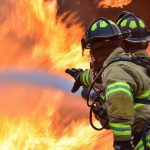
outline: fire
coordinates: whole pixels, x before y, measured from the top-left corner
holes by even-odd
[[[57,90],[38,87],[35,87],[31,85],[24,85],[20,86],[16,85],[3,85],[3,89],[1,85],[0,96],[1,99],[5,98],[5,100],[0,106],[0,114],[7,114],[7,117],[1,116],[0,123],[0,129],[1,133],[0,138],[0,149],[4,150],[11,149],[26,150],[30,149],[37,150],[45,150],[52,149],[57,150],[62,149],[62,150],[71,149],[85,149],[88,147],[89,150],[101,148],[103,150],[111,150],[111,144],[112,135],[108,132],[103,131],[98,134],[97,131],[94,131],[89,124],[88,120],[86,119],[88,111],[82,100],[76,97],[72,97],[72,95],[66,95],[61,91]],[[68,106],[72,110],[68,115]],[[14,95],[14,93],[17,89],[17,95]],[[103,144],[107,142],[109,141],[109,144]]]
[[[38,0],[35,2],[34,0],[28,1],[24,0],[20,2],[16,2],[12,0],[8,1],[3,1],[3,6],[1,14],[1,22],[0,26],[2,31],[0,37],[0,42],[2,51],[0,53],[0,68],[15,68],[20,69],[24,68],[49,70],[63,70],[67,67],[84,67],[84,68],[88,67],[88,61],[82,58],[81,48],[80,43],[81,36],[83,35],[83,31],[80,24],[76,24],[72,22],[71,17],[68,21],[69,23],[73,23],[72,27],[67,28],[65,23],[61,23],[61,18],[56,19],[56,11],[57,6],[55,0],[49,2],[43,2],[43,0]]]
[[[107,8],[110,7],[119,7],[123,8],[123,6],[125,6],[131,3],[133,0],[101,0],[99,3],[99,7]]]
[[[148,54],[149,58],[150,56],[150,43],[149,41],[148,46],[146,50]]]

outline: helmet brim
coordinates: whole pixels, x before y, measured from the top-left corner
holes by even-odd
[[[110,37],[104,36],[95,36],[88,39],[90,40],[86,41],[85,46],[84,48],[87,49],[91,48],[90,47],[90,43],[93,42],[97,41],[102,42],[110,41],[114,40],[118,40],[121,36],[121,34],[119,38],[119,35],[114,35],[112,36],[108,36]]]
[[[91,38],[89,38],[89,41],[92,42],[97,40],[101,41],[102,39],[102,41],[109,40],[116,40],[125,38],[129,35],[121,34],[117,35],[119,34],[117,34],[115,35],[107,37],[109,36],[102,36],[98,37],[100,36],[95,36]]]
[[[147,42],[150,42],[150,36],[147,37]]]
[[[127,41],[133,43],[145,43],[150,41],[150,36],[146,37],[140,38],[132,38],[124,39]]]
[[[118,36],[118,34],[113,35],[108,37],[109,36],[95,36],[88,39],[88,41],[85,41],[84,39],[84,47],[85,49],[89,49],[90,47],[90,43],[96,41],[105,42],[109,41],[122,40],[127,38],[128,36],[129,38],[130,32],[129,31],[125,31],[124,33],[123,31],[121,35],[121,32]],[[83,41],[82,42],[83,44]]]

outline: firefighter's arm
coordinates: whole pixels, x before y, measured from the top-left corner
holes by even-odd
[[[80,76],[80,80],[82,84],[82,86],[87,88],[90,87],[91,83],[92,85],[93,77],[92,72],[88,69],[87,69],[83,71]]]
[[[109,125],[112,131],[114,136],[114,140],[119,141],[123,141],[130,140],[131,136],[131,126],[133,122],[134,116],[133,97],[133,91],[135,91],[137,87],[135,82],[133,78],[125,71],[120,67],[115,66],[110,68],[109,68],[105,71],[104,76],[105,88],[106,94],[106,98],[108,105],[108,111],[109,121]]]

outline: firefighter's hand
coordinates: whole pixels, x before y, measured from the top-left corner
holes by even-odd
[[[75,80],[73,87],[71,91],[73,93],[75,93],[80,87],[82,85],[80,80],[80,76],[83,71],[82,69],[78,69],[73,68],[69,69],[66,69],[65,72],[72,76]]]

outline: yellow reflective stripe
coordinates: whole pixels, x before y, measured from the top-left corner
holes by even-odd
[[[81,76],[81,79],[84,85],[84,86],[88,87],[90,84],[90,80],[89,82],[90,78],[89,79],[90,75],[90,72],[91,71],[87,70],[86,71],[85,70]]]
[[[109,123],[110,127],[123,128],[131,128],[131,126],[127,124],[117,123]]]
[[[127,83],[123,82],[117,82],[113,83],[109,85],[108,85],[106,93],[106,99],[108,99],[108,96],[114,93],[119,92],[123,92],[127,94],[131,97],[132,97],[131,89],[129,85]]]
[[[83,74],[81,76],[81,81],[82,81],[84,86],[87,86],[87,84],[85,80],[85,73],[87,72],[83,72]]]
[[[149,98],[150,96],[150,91],[148,91],[138,96],[137,98]]]
[[[114,93],[118,92],[122,92],[127,93],[131,98],[132,96],[131,92],[130,92],[127,90],[123,88],[119,88],[117,89],[111,90],[111,91],[106,93],[106,99],[108,99],[108,96]]]
[[[135,146],[134,150],[144,150],[144,147],[143,142],[144,141],[140,140],[136,147]]]
[[[109,123],[111,129],[115,137],[116,136],[131,136],[131,127],[132,126],[123,124],[117,123]]]
[[[109,85],[108,86],[107,88],[113,87],[117,85],[123,85],[129,88],[130,88],[129,84],[125,83],[127,82],[122,82],[118,81],[120,82],[115,82]]]
[[[129,136],[130,138],[131,134],[131,131],[116,131],[112,130],[112,131],[115,137],[116,136]]]
[[[149,149],[150,147],[150,135],[146,135],[146,145]]]
[[[89,87],[90,85],[90,70],[87,70],[85,77],[86,82],[88,85]]]
[[[146,135],[146,140],[150,140],[150,135]]]
[[[150,90],[136,97],[137,98],[141,99],[141,103],[142,103],[142,99],[145,99],[150,100]],[[135,102],[134,107],[135,109],[144,105],[145,104],[136,104]]]
[[[134,109],[138,108],[145,105],[146,104],[140,104],[136,103],[138,104],[135,103],[134,105]]]
[[[143,140],[140,140],[138,144],[137,145],[134,150],[144,150]],[[147,135],[146,138],[146,144],[147,148],[150,148],[150,135]]]

